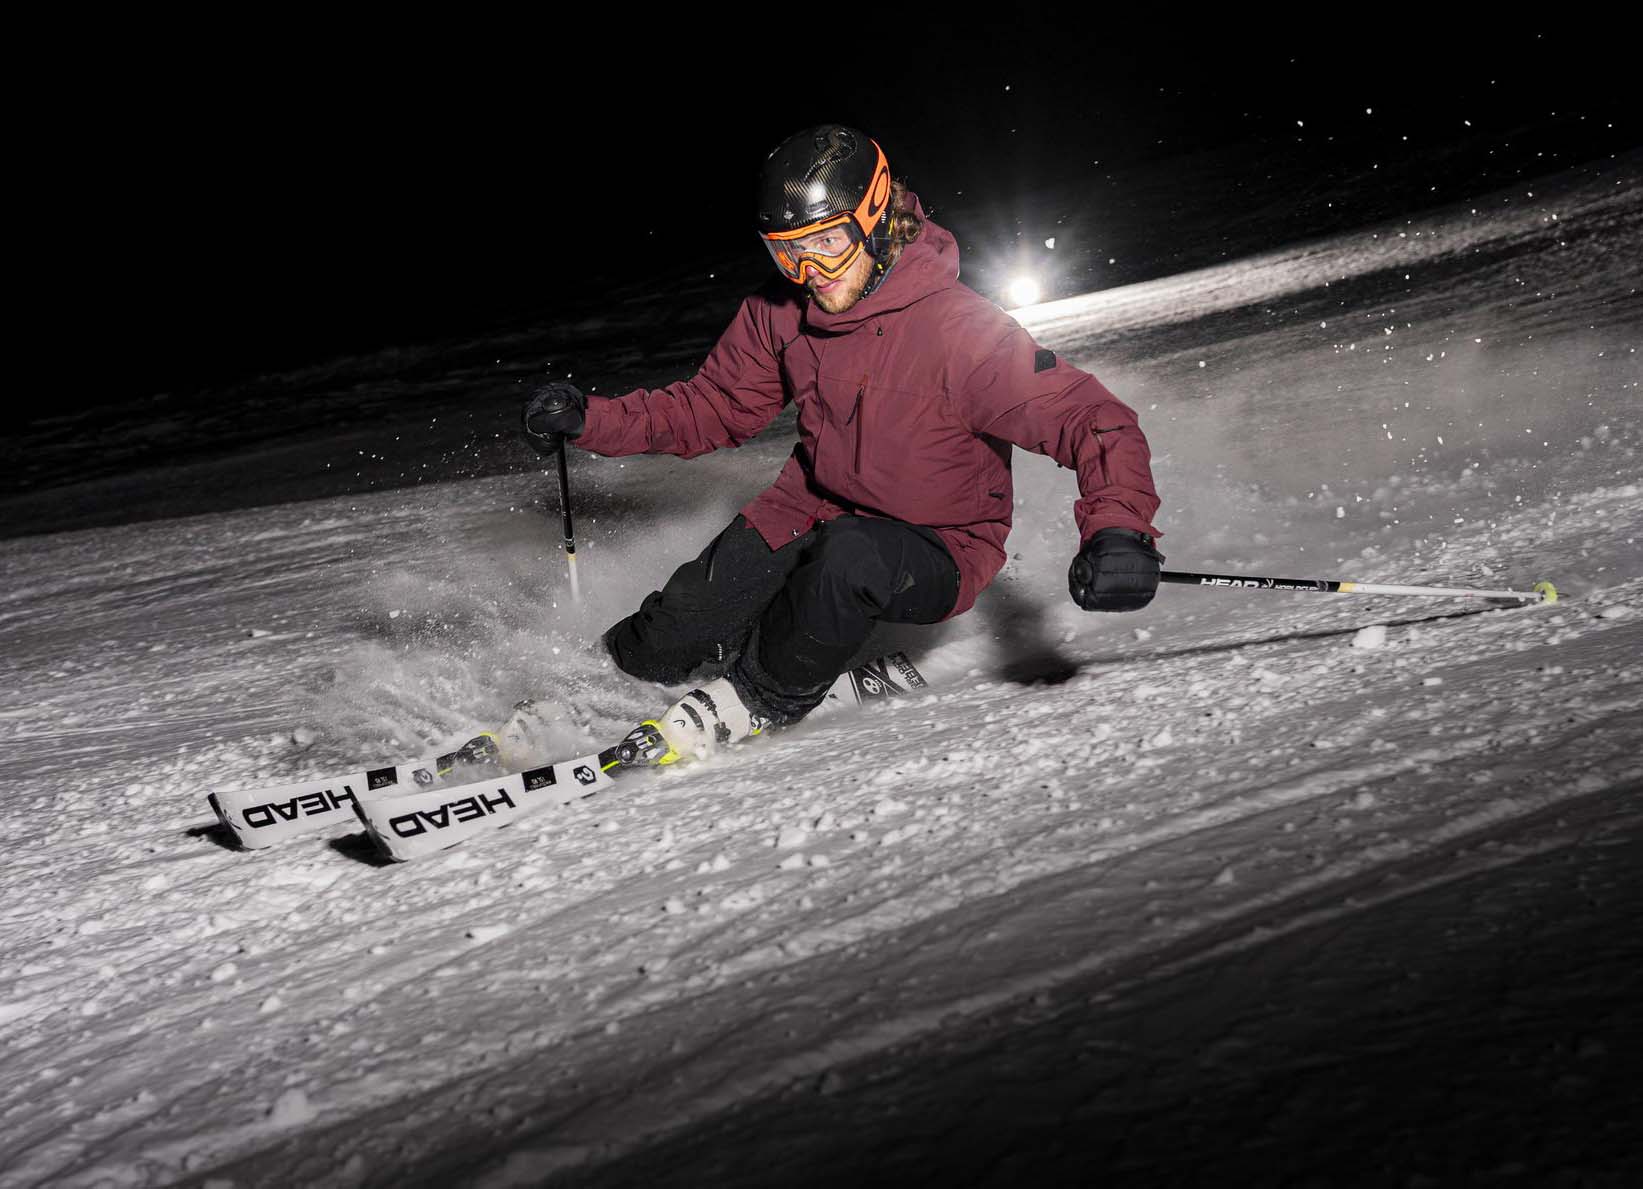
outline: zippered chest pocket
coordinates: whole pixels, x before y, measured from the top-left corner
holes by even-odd
[[[859,476],[862,468],[863,443],[867,432],[865,402],[870,379],[870,375],[864,374],[858,385],[850,417],[846,424],[853,423],[854,433],[853,461],[852,472]]]

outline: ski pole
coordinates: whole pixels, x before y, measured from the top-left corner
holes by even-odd
[[[1398,595],[1512,600],[1552,603],[1558,600],[1557,591],[1550,581],[1537,582],[1531,592],[1469,589],[1365,583],[1345,580],[1279,578],[1245,575],[1212,574],[1178,571],[1163,571],[1160,576],[1161,582],[1191,585],[1325,593]]]
[[[560,495],[563,520],[564,548],[567,561],[572,598],[574,602],[580,602],[580,594],[576,560],[573,518],[568,473],[567,450],[562,439],[557,452]]]

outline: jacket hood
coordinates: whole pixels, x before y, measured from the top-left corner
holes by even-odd
[[[950,232],[926,217],[916,194],[909,194],[915,211],[925,222],[919,238],[906,246],[897,262],[874,292],[843,312],[835,314],[825,311],[812,300],[806,300],[804,318],[808,326],[828,332],[846,332],[875,317],[907,306],[932,294],[957,285],[959,273],[959,254],[956,240]]]

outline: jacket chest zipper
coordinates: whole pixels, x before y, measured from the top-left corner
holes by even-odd
[[[854,465],[854,473],[860,474],[862,462],[862,446],[864,434],[864,418],[863,414],[865,391],[869,377],[864,374],[858,388],[853,409],[849,420],[855,422]]]

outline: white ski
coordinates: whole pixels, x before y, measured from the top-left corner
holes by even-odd
[[[438,769],[433,761],[412,762],[272,787],[210,792],[207,798],[222,825],[226,827],[239,845],[247,849],[262,849],[289,838],[325,829],[340,830],[353,826],[355,805],[402,789],[430,786],[437,778]]]
[[[621,742],[601,752],[511,775],[495,777],[449,788],[361,801],[356,806],[357,814],[386,856],[401,862],[430,854],[507,825],[548,805],[562,805],[600,793],[623,773],[652,766],[650,745],[664,747],[654,723],[646,722],[632,732]],[[873,704],[929,684],[905,655],[895,652],[841,674],[830,689],[825,706],[845,708]]]
[[[840,708],[852,708],[884,700],[926,687],[928,682],[903,652],[896,652],[878,658],[846,671],[836,679],[821,705],[812,711],[812,715]]]
[[[545,806],[564,804],[596,794],[613,783],[596,754],[525,771],[442,789],[355,802],[354,811],[385,854],[396,861],[404,861],[445,849],[478,834],[506,826]]]
[[[436,787],[441,777],[464,765],[494,765],[506,760],[510,744],[531,743],[535,736],[520,735],[519,720],[529,719],[530,702],[524,702],[501,732],[481,734],[447,755],[277,786],[210,792],[207,799],[220,822],[244,849],[258,850],[297,836],[318,832],[345,833],[361,820],[386,853],[401,860],[448,847],[476,833],[510,823],[531,808],[550,803],[563,804],[598,791],[612,782],[610,773],[635,764],[612,761],[615,750],[444,788]],[[926,680],[904,654],[897,651],[842,673],[813,715],[868,705],[927,686]]]

